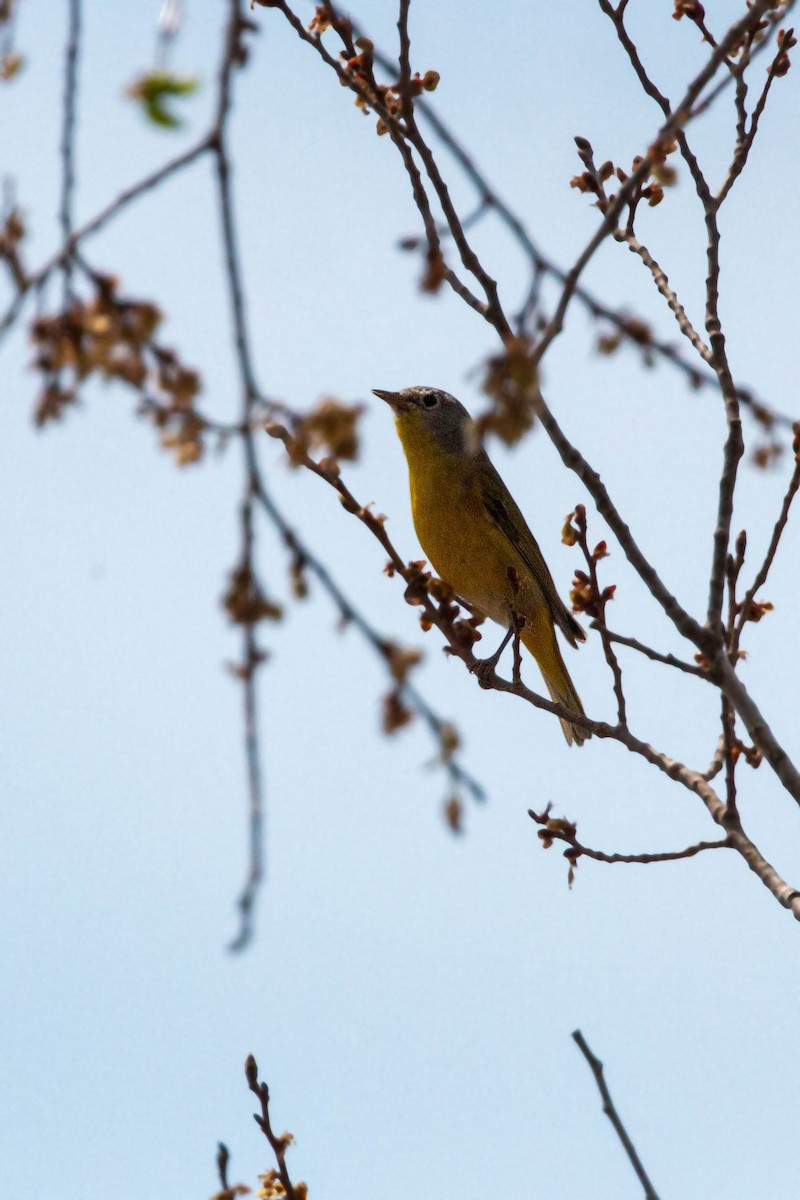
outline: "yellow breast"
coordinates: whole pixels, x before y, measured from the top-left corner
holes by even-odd
[[[503,624],[507,622],[505,604],[510,588],[506,572],[514,557],[509,547],[501,545],[499,534],[488,517],[481,496],[472,456],[445,453],[422,428],[410,432],[403,428],[401,435],[408,463],[413,521],[423,550],[435,572],[459,594],[487,615]]]

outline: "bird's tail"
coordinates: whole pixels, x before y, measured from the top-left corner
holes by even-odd
[[[585,711],[563,660],[549,613],[542,611],[540,615],[532,619],[528,617],[521,633],[521,640],[536,660],[552,700],[582,715]],[[559,719],[567,743],[581,745],[591,736],[589,732],[564,719]]]

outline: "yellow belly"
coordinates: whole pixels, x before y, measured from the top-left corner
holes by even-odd
[[[509,605],[521,614],[531,614],[544,604],[543,597],[518,555],[486,513],[478,488],[471,475],[463,470],[463,464],[438,461],[435,471],[426,470],[427,463],[415,463],[410,473],[412,512],[416,531],[425,554],[434,570],[460,596],[489,617],[504,626],[508,624]],[[511,579],[516,580],[516,593]]]

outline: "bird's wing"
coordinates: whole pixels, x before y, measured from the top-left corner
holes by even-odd
[[[552,577],[536,541],[516,503],[491,462],[484,452],[477,475],[482,500],[489,517],[527,566],[546,600],[554,621],[561,629],[572,646],[576,646],[577,641],[586,641],[586,633],[558,596]]]

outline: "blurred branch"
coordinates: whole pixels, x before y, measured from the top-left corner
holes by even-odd
[[[227,1170],[230,1156],[227,1147],[223,1142],[218,1143],[217,1164],[218,1174],[223,1192],[230,1192]]]
[[[76,248],[88,237],[100,231],[127,207],[148,192],[152,191],[168,178],[194,162],[210,151],[210,135],[206,135],[190,149],[170,159],[160,167],[123,191],[93,218],[72,232],[67,241],[35,272],[27,276],[23,286],[18,287],[15,296],[0,321],[0,339],[13,327],[20,315],[26,299],[32,289],[39,290],[56,270],[62,267],[72,256]]]
[[[78,61],[81,30],[81,0],[69,0],[69,27],[67,35],[62,137],[61,141],[62,177],[59,217],[64,245],[69,244],[73,234],[73,214],[75,183],[74,147],[76,122]],[[66,307],[71,297],[72,257],[70,253],[64,261],[64,306]]]
[[[604,1077],[603,1063],[592,1053],[581,1031],[577,1030],[571,1035],[587,1062],[592,1072],[603,1102],[603,1111],[610,1121],[644,1190],[645,1200],[660,1200],[646,1172],[632,1141],[625,1128],[613,1102]]]
[[[303,566],[308,568],[327,593],[343,621],[356,627],[364,639],[392,670],[394,644],[379,633],[337,583],[328,568],[298,535],[296,531],[288,522],[264,484],[263,476],[259,474],[255,496],[268,517],[280,533],[286,546]],[[453,744],[455,733],[451,723],[436,713],[419,689],[404,679],[400,684],[400,695],[426,723],[438,744],[442,763],[455,788],[464,788],[476,802],[486,800],[486,793],[482,785],[458,762]]]
[[[233,100],[232,83],[234,69],[244,61],[242,39],[246,29],[241,0],[229,0],[224,53],[218,76],[216,118],[208,141],[215,158],[218,202],[234,339],[242,393],[240,414],[245,490],[240,509],[242,545],[240,568],[248,579],[254,579],[256,547],[254,508],[258,475],[252,422],[259,395],[255,382],[250,348],[230,178],[231,170],[226,138],[228,121]],[[244,949],[252,939],[255,900],[264,876],[263,832],[264,828],[263,780],[257,711],[256,673],[264,658],[257,642],[254,613],[253,620],[242,620],[243,659],[240,675],[243,691],[245,736],[249,803],[249,864],[246,882],[238,901],[241,920],[239,932],[229,946],[234,952]]]

